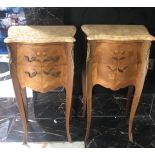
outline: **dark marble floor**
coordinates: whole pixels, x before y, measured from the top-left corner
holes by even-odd
[[[85,146],[89,148],[89,147],[98,148],[107,148],[105,147],[112,148],[130,148],[134,147],[138,148],[147,147],[155,147],[155,124],[150,117],[136,117],[133,130],[134,142],[132,143],[128,141],[128,131],[127,133],[128,122],[126,117],[110,117],[112,118],[105,117],[101,117],[99,118],[93,118],[93,120],[91,132],[89,139],[85,142]]]
[[[155,147],[155,123],[151,115],[151,108],[153,108],[154,97],[151,95],[143,94],[141,99],[140,106],[137,112],[134,125],[134,142],[132,143],[128,141],[127,129],[128,123],[128,118],[125,112],[125,101],[127,100],[120,95],[102,94],[103,95],[98,94],[93,96],[93,110],[92,125],[89,139],[85,143],[85,147],[111,147],[109,148],[118,147]],[[28,99],[29,115],[29,141],[32,142],[59,141],[66,141],[65,122],[65,117],[64,119],[65,111],[65,95],[62,91],[58,92],[52,92],[45,94],[40,94],[36,96],[32,99]],[[18,110],[16,106],[16,102],[14,98],[1,98],[0,103],[0,140],[4,142],[22,142],[23,132]],[[72,140],[75,141],[82,141],[84,140],[86,125],[86,119],[81,118],[81,97],[73,97],[73,102],[71,122],[70,124]],[[80,106],[75,110],[76,105]]]

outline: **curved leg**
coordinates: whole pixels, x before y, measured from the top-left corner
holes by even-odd
[[[12,63],[10,66],[10,71],[12,79],[12,81],[14,89],[17,102],[18,107],[21,117],[22,124],[23,124],[24,135],[23,140],[25,145],[26,144],[28,140],[28,125],[27,118],[26,116],[24,103],[22,94],[21,92],[22,90],[19,83],[17,76],[15,67],[14,67]]]
[[[73,83],[73,70],[68,72],[70,72],[68,75],[69,78],[68,79],[66,89],[66,124],[67,138],[69,142],[71,142],[70,129],[70,124],[69,126],[70,122],[70,115],[71,107],[72,97]]]
[[[92,89],[90,85],[89,89],[87,86],[88,90],[87,97],[87,126],[85,140],[89,137],[90,128],[91,124],[91,120],[92,106]]]
[[[93,87],[91,73],[91,65],[89,65],[87,79],[87,126],[85,140],[89,137],[90,128],[91,124],[91,120],[92,106],[92,89]]]
[[[134,117],[138,106],[139,102],[143,87],[148,67],[149,54],[149,50],[151,43],[147,41],[143,43],[142,48],[142,52],[141,50],[142,54],[141,55],[142,63],[138,65],[138,70],[137,68],[138,72],[137,79],[135,85],[135,91],[131,107],[130,115],[129,120],[129,126],[128,131],[129,141],[133,141],[133,139],[132,130]]]
[[[129,109],[132,97],[132,95],[134,87],[133,86],[129,86],[127,96],[126,110],[126,114],[128,114]]]
[[[21,89],[21,92],[24,104],[25,111],[26,119],[28,119],[28,110],[27,99],[26,88],[22,88],[24,89]]]
[[[82,75],[82,85],[83,95],[82,100],[83,104],[83,108],[81,109],[83,109],[82,114],[83,117],[85,117],[86,111],[86,99],[87,101],[86,96],[86,89],[87,91],[86,86],[87,88],[86,83],[86,70],[87,69],[83,68]]]
[[[133,143],[133,138],[132,131],[133,123],[135,115],[139,102],[143,86],[143,83],[141,83],[135,86],[135,91],[131,107],[130,115],[129,120],[129,126],[128,131],[129,141],[132,141]]]

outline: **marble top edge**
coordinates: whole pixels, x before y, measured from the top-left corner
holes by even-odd
[[[148,40],[152,41],[155,40],[155,37],[150,34],[147,29],[144,25],[99,25],[95,24],[97,25],[82,25],[81,28],[85,33],[87,35],[87,39],[90,40],[104,39],[113,40]]]
[[[17,26],[11,26],[10,29],[14,29],[27,28],[46,28],[44,29],[48,28],[52,28],[50,29],[55,28],[74,28],[72,29],[76,30],[76,27],[73,25],[21,25]]]
[[[90,29],[99,28],[106,28],[106,27],[110,29],[113,28],[120,28],[120,29],[124,28],[124,29],[139,28],[145,30],[146,30],[148,29],[144,26],[146,25],[118,25],[112,24],[114,25],[100,24],[85,24],[81,26],[82,30]]]
[[[11,26],[8,31],[8,36],[4,41],[5,43],[16,42],[30,42],[34,43],[49,42],[74,42],[75,40],[74,36],[76,32],[76,27],[71,25],[58,25],[54,26],[44,25],[43,26],[39,25],[33,26],[35,25],[29,25],[27,26]]]

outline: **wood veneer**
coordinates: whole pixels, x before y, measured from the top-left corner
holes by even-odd
[[[27,43],[8,43],[8,48],[10,52],[10,70],[14,88],[17,101],[20,114],[21,114],[21,118],[24,130],[24,143],[27,143],[28,139],[28,124],[27,117],[28,113],[27,108],[26,93],[25,88],[28,87],[36,91],[44,93],[52,89],[62,86],[66,89],[66,124],[67,138],[70,143],[71,139],[69,125],[70,113],[72,96],[73,80],[74,73],[73,54],[73,49],[74,43],[69,43],[63,42],[61,43],[31,43],[33,44]]]
[[[83,116],[85,115],[86,109],[87,104],[87,124],[86,139],[88,138],[91,124],[92,99],[92,90],[94,85],[98,84],[107,88],[109,88],[115,91],[116,90],[129,86],[127,97],[128,97],[127,104],[127,108],[131,99],[133,88],[135,86],[135,90],[131,106],[130,114],[129,119],[129,126],[128,130],[129,140],[133,142],[132,128],[135,114],[138,106],[146,75],[148,67],[149,51],[150,45],[151,45],[150,41],[119,41],[113,40],[109,41],[103,40],[88,40],[88,47],[86,67],[83,67]]]

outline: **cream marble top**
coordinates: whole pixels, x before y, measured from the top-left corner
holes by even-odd
[[[41,43],[58,42],[74,42],[75,40],[74,36],[76,32],[76,28],[73,26],[66,26],[62,25],[64,26],[13,26],[9,28],[8,33],[8,37],[3,41],[6,43],[16,42],[33,43]]]
[[[147,40],[151,41],[155,40],[155,37],[151,36],[145,26],[141,25],[84,25],[80,28],[86,33],[88,41],[89,40]]]

